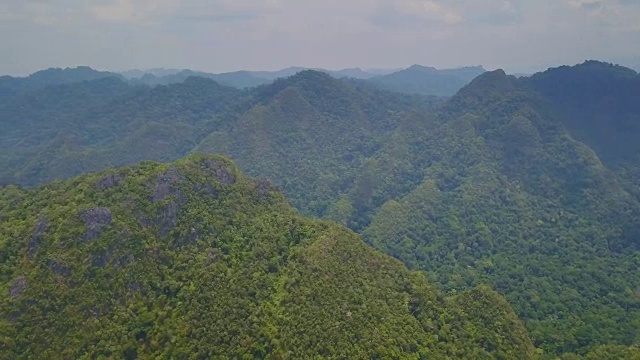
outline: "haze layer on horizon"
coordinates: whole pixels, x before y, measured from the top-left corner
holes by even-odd
[[[318,1],[296,0],[53,0],[3,0],[0,9],[0,74],[25,75],[44,68],[86,65],[103,70],[119,70],[158,68],[187,68],[211,72],[243,70],[274,70],[294,65],[316,68],[337,69],[357,66],[363,68],[399,68],[416,63],[444,68],[483,64],[488,69],[503,68],[513,72],[529,72],[549,66],[578,63],[586,59],[598,59],[638,68],[640,61],[640,1],[632,0],[359,0],[330,0]]]

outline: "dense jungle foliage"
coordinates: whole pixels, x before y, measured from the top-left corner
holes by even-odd
[[[47,358],[252,358],[297,359],[314,357],[375,359],[404,358],[530,359],[536,352],[526,330],[504,298],[484,285],[448,298],[428,282],[423,274],[409,271],[400,262],[367,246],[356,234],[337,224],[301,218],[269,182],[244,178],[230,161],[222,157],[193,155],[170,165],[147,162],[131,168],[121,168],[27,190],[11,186],[0,191],[0,359]]]
[[[604,354],[633,354],[640,340],[640,148],[638,144],[640,76],[632,70],[591,60],[578,66],[557,68],[519,80],[500,71],[484,73],[448,100],[387,92],[362,81],[338,80],[320,72],[308,71],[249,90],[237,90],[206,79],[190,78],[183,83],[151,88],[134,86],[113,78],[49,87],[0,101],[0,122],[7,131],[0,134],[0,183],[34,185],[83,173],[145,160],[172,161],[193,152],[228,154],[245,173],[269,179],[300,212],[345,224],[378,249],[397,258],[412,269],[425,271],[431,283],[452,296],[486,284],[505,296],[524,323],[543,356],[551,358],[568,352],[589,358],[603,358]]]

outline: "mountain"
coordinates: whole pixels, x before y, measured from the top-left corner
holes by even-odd
[[[364,112],[356,109],[384,109],[401,102],[387,93],[356,106],[346,100],[357,100],[357,85],[341,83],[318,73],[302,73],[279,86],[264,87],[275,95],[236,120],[234,126],[207,137],[196,150],[227,153],[252,175],[268,176],[281,188],[296,207],[306,213],[330,218],[361,232],[367,241],[382,251],[395,256],[413,268],[427,271],[433,281],[448,291],[461,291],[485,282],[505,293],[535,338],[536,344],[550,354],[578,351],[584,353],[605,343],[636,345],[640,339],[640,301],[636,294],[640,286],[634,275],[638,250],[640,209],[637,180],[638,162],[632,162],[618,171],[567,126],[569,120],[558,97],[545,94],[530,83],[531,79],[519,79],[499,71],[482,74],[445,103],[421,104],[409,102],[391,111]],[[634,105],[632,93],[618,100],[630,99],[625,104],[613,102],[620,111]],[[569,87],[564,91],[580,96],[580,89]],[[594,74],[582,74],[588,80]],[[625,147],[637,144],[630,140]],[[580,71],[581,65],[570,69]]]
[[[292,66],[287,68],[275,71],[255,71],[251,73],[256,76],[265,79],[271,80],[272,81],[281,78],[285,78],[293,76],[302,71],[308,70],[308,68],[296,66]]]
[[[306,71],[243,92],[202,78],[191,78],[184,83],[152,88],[126,85],[123,91],[104,98],[87,96],[87,108],[80,96],[74,106],[55,106],[60,102],[39,100],[45,105],[28,110],[26,104],[0,109],[4,129],[24,122],[23,132],[0,144],[0,183],[38,184],[116,165],[125,165],[148,159],[171,161],[193,152],[228,154],[249,175],[269,178],[302,214],[323,217],[350,227],[376,248],[399,259],[413,269],[426,271],[431,282],[447,293],[460,293],[485,283],[505,295],[534,338],[535,345],[550,357],[568,352],[599,354],[604,349],[623,349],[640,343],[640,283],[637,279],[640,229],[640,157],[638,153],[638,75],[632,70],[592,61],[575,66],[552,69],[531,77],[517,78],[498,71],[483,73],[448,99],[388,92],[368,82],[336,79],[322,72]],[[51,88],[52,93],[34,97],[32,101],[65,93]]]
[[[636,136],[640,131],[640,104],[635,100],[640,91],[640,76],[633,70],[620,66],[593,61],[588,61],[578,66],[556,68],[532,76],[529,80],[530,85],[544,96],[552,101],[556,111],[563,113],[563,123],[577,139],[590,146],[607,165],[615,166],[621,163],[637,161],[640,154],[640,145],[636,140]]]
[[[233,123],[212,133],[201,141],[194,150],[199,152],[229,154],[243,170],[254,176],[258,175],[273,179],[297,208],[305,214],[323,216],[336,211],[334,205],[346,191],[358,182],[358,171],[367,164],[367,160],[389,141],[393,130],[413,111],[425,111],[435,105],[431,101],[380,91],[372,87],[355,85],[335,79],[324,73],[313,71],[304,71],[289,79],[277,80],[274,84],[256,89],[253,98],[260,101],[236,118]]]
[[[311,69],[300,67],[290,67],[277,71],[240,71],[214,74],[189,70],[151,70],[147,71],[133,70],[122,73],[132,84],[140,84],[152,86],[180,83],[190,77],[201,77],[213,80],[223,85],[241,89],[254,87],[271,83],[277,79],[291,77],[302,71],[311,70]],[[368,79],[377,75],[369,73],[357,68],[337,70],[312,69],[315,71],[324,72],[336,78],[343,78]]]
[[[369,79],[376,76],[375,74],[369,73],[359,68],[348,68],[350,69],[345,69],[334,71],[327,71],[330,75],[336,78],[343,78],[343,77],[359,79]]]
[[[280,179],[284,173],[295,174],[286,185],[278,181],[295,205],[306,214],[325,214],[327,206],[336,201],[346,183],[355,181],[355,172],[363,161],[387,141],[387,137],[409,110],[424,111],[432,106],[432,101],[384,92],[371,87],[346,83],[319,72],[307,71],[245,93],[202,78],[191,78],[184,83],[152,88],[139,88],[134,96],[125,91],[117,98],[104,97],[100,103],[90,106],[65,106],[57,110],[33,108],[30,113],[25,111],[21,101],[3,111],[0,107],[1,121],[8,126],[25,117],[33,120],[24,123],[26,129],[7,133],[0,145],[8,150],[0,160],[0,179],[7,183],[37,184],[115,165],[120,166],[148,159],[163,161],[175,160],[193,151],[230,154],[250,173]],[[65,88],[51,89],[60,97],[65,97]],[[33,98],[57,99],[46,94],[36,94]],[[262,156],[268,156],[270,161],[255,161]],[[29,98],[23,103],[36,101]]]
[[[367,73],[378,76],[382,75],[386,75],[397,72],[403,70],[402,68],[368,68],[363,70]]]
[[[59,69],[61,68],[52,68],[34,73],[27,77],[21,78],[6,76],[0,77],[0,100],[6,96],[21,94],[46,88],[47,86],[64,84],[77,83],[99,79],[107,77],[121,77],[120,75],[109,72],[98,71],[88,67],[82,66],[82,67]]]
[[[222,86],[211,80],[199,78],[189,78],[185,82],[169,86],[147,87],[133,87],[118,79],[108,78],[75,85],[60,85],[22,96],[5,107],[0,106],[0,124],[9,130],[0,134],[0,148],[12,150],[0,156],[0,183],[20,183],[32,185],[79,174],[83,172],[102,169],[115,165],[131,164],[145,159],[174,160],[186,154],[223,119],[218,115],[233,108],[233,104],[240,91],[232,88]]]
[[[168,85],[180,83],[191,77],[199,77],[213,80],[222,85],[242,89],[270,83],[272,80],[255,76],[251,72],[243,71],[229,73],[213,74],[188,70],[183,70],[178,72],[160,77],[149,73],[143,75],[142,77],[129,80],[131,84],[142,84],[151,86],[164,85]]]
[[[598,120],[609,121],[624,113],[630,123],[638,123],[640,113],[624,112],[636,105],[628,91],[639,91],[625,85],[632,75],[626,71],[620,79],[616,73],[621,70],[604,64],[587,64],[555,70],[526,79],[517,79],[498,71],[482,74],[450,100],[435,117],[436,124],[409,128],[397,137],[419,147],[419,152],[398,155],[395,147],[378,155],[408,167],[423,163],[423,181],[406,196],[391,198],[374,212],[372,222],[362,232],[367,240],[383,251],[393,255],[412,267],[427,270],[435,281],[450,289],[463,289],[478,283],[489,283],[505,294],[532,333],[536,344],[549,353],[560,353],[608,343],[637,344],[640,339],[640,299],[637,295],[640,284],[634,277],[640,246],[640,206],[636,182],[627,181],[606,161],[608,150],[602,152],[579,140],[582,136],[570,124],[581,121],[581,129],[591,129],[591,124],[577,117],[565,96],[584,106],[592,101],[605,105],[609,87],[601,87],[599,74],[617,84],[627,94],[615,100],[608,114]],[[628,149],[636,144],[630,136],[618,138],[620,148]],[[384,184],[383,173],[368,180],[375,184]],[[600,141],[606,138],[601,130],[593,129],[593,134],[600,132]],[[545,93],[541,89],[556,89],[558,93]],[[630,163],[631,169],[638,169],[640,162]],[[568,73],[575,80],[564,82]],[[372,191],[385,193],[383,187]],[[588,83],[598,86],[585,88]]]
[[[636,100],[637,95],[640,94],[640,75],[631,69],[615,65],[594,61],[588,61],[578,66],[556,68],[536,75],[530,78],[529,82],[532,87],[552,101],[554,110],[562,114],[561,118],[563,123],[571,132],[573,136],[593,149],[608,168],[616,173],[621,181],[628,183],[626,189],[640,199],[640,146],[636,138],[640,132],[640,106]]]
[[[258,76],[251,72],[247,71],[240,71],[236,72],[224,73],[214,75],[207,77],[223,85],[230,86],[237,88],[249,88],[270,83],[272,82],[272,80],[263,78]]]
[[[129,80],[131,84],[139,84],[152,86],[177,84],[183,82],[190,77],[198,77],[210,79],[215,81],[222,85],[238,88],[249,88],[270,83],[279,78],[283,78],[292,76],[301,71],[306,70],[305,68],[297,67],[291,67],[277,71],[240,71],[215,74],[211,73],[189,70],[151,70],[147,72],[141,72],[135,71],[127,72],[128,75],[134,75]]]
[[[143,76],[148,74],[157,77],[161,77],[173,75],[184,70],[179,69],[174,69],[157,68],[142,70],[137,69],[120,72],[122,76],[129,80],[143,77]]]
[[[525,359],[533,357],[535,350],[525,330],[505,299],[484,286],[448,298],[429,284],[422,274],[409,271],[399,262],[366,246],[356,234],[335,224],[299,217],[269,182],[246,179],[231,162],[222,157],[194,155],[171,164],[145,163],[54,183],[30,191],[12,187],[0,190],[0,343],[0,358],[220,358],[224,357],[279,358],[308,358],[318,356],[341,358],[406,358]]]
[[[442,96],[449,96],[453,95],[477,76],[486,71],[480,66],[470,67],[465,67],[457,69],[451,69],[439,70],[432,67],[426,67],[418,65],[414,65],[408,68],[386,75],[375,77],[369,80],[373,84],[383,89],[403,93]]]

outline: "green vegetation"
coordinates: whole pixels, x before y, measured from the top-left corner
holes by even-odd
[[[218,85],[211,80],[191,78],[183,83],[151,88],[130,86],[116,79],[102,79],[75,85],[63,85],[19,96],[0,106],[0,125],[10,130],[0,136],[0,183],[40,184],[86,172],[148,160],[172,161],[193,152],[228,154],[246,174],[269,179],[301,213],[338,221],[361,234],[374,247],[401,260],[413,270],[425,270],[431,283],[453,298],[485,284],[507,297],[544,356],[597,357],[606,352],[632,358],[640,341],[640,198],[639,98],[640,76],[631,70],[598,62],[587,62],[577,66],[554,69],[519,80],[500,71],[485,73],[447,100],[385,92],[360,81],[340,80],[312,70],[259,87],[242,91]],[[468,306],[475,320],[485,315],[481,307]],[[25,197],[25,192],[9,187],[4,190]],[[33,231],[37,218],[30,219],[29,231]]]
[[[35,91],[44,89],[49,86],[56,85],[78,83],[105,78],[122,78],[120,75],[108,72],[97,71],[88,67],[79,67],[75,68],[58,69],[53,68],[36,72],[25,78],[16,78],[8,76],[0,76],[0,102],[6,100],[6,98]]]
[[[372,78],[368,82],[382,89],[410,94],[418,94],[438,96],[451,96],[455,94],[472,80],[486,71],[481,66],[452,69],[439,70],[431,67],[426,67],[418,65],[414,65],[406,69],[386,75]]]
[[[334,224],[300,217],[268,182],[245,179],[226,158],[196,155],[172,164],[143,163],[135,167],[110,170],[26,191],[12,186],[0,190],[0,359],[44,358],[310,358],[316,355],[331,358],[413,358],[524,359],[533,357],[535,350],[524,328],[505,299],[484,286],[449,298],[428,284],[424,275],[407,270],[401,263],[366,246],[353,232]]]
[[[199,77],[213,80],[222,85],[227,86],[234,87],[239,89],[253,87],[270,83],[274,80],[272,79],[258,77],[251,72],[245,71],[217,74],[213,74],[188,70],[184,70],[173,74],[158,77],[152,74],[146,74],[142,77],[128,80],[132,84],[136,84],[153,86],[162,85],[168,85],[182,83],[191,77]]]
[[[549,353],[586,350],[601,343],[635,344],[639,341],[640,311],[638,268],[638,224],[640,212],[638,201],[588,147],[572,138],[553,116],[531,109],[540,100],[503,73],[492,73],[480,78],[456,97],[439,115],[443,123],[428,133],[406,132],[402,137],[408,141],[422,142],[421,156],[430,159],[421,184],[400,199],[392,199],[376,210],[371,223],[363,232],[365,238],[378,248],[400,259],[411,267],[427,270],[434,281],[449,289],[463,290],[487,282],[507,297],[531,332],[536,344]]]

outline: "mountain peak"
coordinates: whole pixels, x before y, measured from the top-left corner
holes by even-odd
[[[29,76],[30,78],[37,77],[41,77],[53,75],[72,74],[110,74],[112,73],[98,71],[88,66],[78,66],[74,68],[68,67],[64,68],[50,68],[43,70],[38,71],[34,73]]]
[[[439,71],[434,67],[430,67],[417,64],[415,64],[406,69],[406,70],[411,71],[427,71],[432,72]]]
[[[372,83],[384,89],[403,93],[442,96],[451,96],[477,76],[482,73],[484,69],[480,70],[475,68],[466,68],[439,70],[433,67],[428,67],[415,64],[406,69],[395,72],[391,74],[376,77],[371,79]]]
[[[212,79],[199,76],[195,75],[189,75],[182,84],[189,85],[203,85],[210,86],[225,87],[216,81]]]
[[[547,69],[546,71],[535,74],[530,78],[533,80],[544,78],[551,76],[572,76],[581,77],[580,81],[587,81],[592,80],[595,75],[599,78],[606,77],[634,77],[639,74],[634,70],[620,65],[594,60],[588,60],[583,63],[571,66],[566,65]]]
[[[516,78],[513,76],[507,75],[503,69],[497,69],[497,70],[485,72],[474,79],[466,86],[460,92],[474,90],[476,89],[485,91],[488,90],[503,90],[515,86],[516,82]]]
[[[518,87],[517,77],[508,75],[501,69],[496,69],[498,70],[486,72],[478,76],[462,89],[453,97],[449,107],[454,110],[466,106],[461,104],[468,102],[468,99],[472,99],[469,105],[484,101],[493,97],[496,93],[500,94],[514,90]]]
[[[343,83],[334,78],[326,72],[314,70],[303,70],[293,75],[285,78],[279,78],[271,84],[266,86],[266,88],[281,89],[291,86],[295,86],[307,89],[312,89],[330,86],[338,86]]]
[[[611,63],[601,61],[597,60],[587,60],[580,64],[579,64],[574,67],[579,68],[604,69],[626,69],[631,70],[635,72],[635,70],[630,69],[623,66]]]

